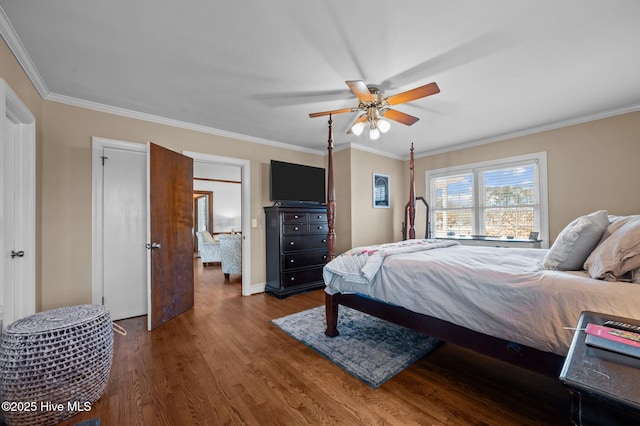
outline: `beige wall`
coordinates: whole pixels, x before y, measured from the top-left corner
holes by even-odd
[[[404,206],[407,202],[408,190],[404,191],[403,187],[409,185],[404,177],[404,164],[403,160],[398,160],[359,149],[348,148],[337,151],[334,155],[334,176],[336,184],[336,254],[340,254],[353,247],[390,242],[400,240]],[[390,176],[390,208],[373,208],[373,176],[374,172]]]
[[[351,167],[351,155],[352,151],[349,149],[334,152],[334,178],[335,188],[336,210],[335,230],[336,236],[336,255],[344,252],[353,246],[351,234],[351,220],[352,210],[351,206],[352,190],[350,183],[351,179],[350,173]]]
[[[403,208],[407,201],[408,191],[403,191],[403,178],[405,165],[403,161],[394,159],[358,149],[352,149],[350,166],[351,184],[351,237],[353,246],[360,246],[383,243],[401,240],[401,227],[403,219]],[[390,208],[373,208],[373,177],[374,173],[388,175],[390,179]]]
[[[640,111],[493,143],[416,159],[416,195],[425,195],[425,172],[428,170],[543,151],[547,151],[550,243],[571,220],[581,215],[602,209],[620,215],[640,213],[640,192],[637,188],[640,181]]]

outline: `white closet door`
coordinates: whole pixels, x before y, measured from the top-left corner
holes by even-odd
[[[147,266],[146,232],[147,228],[146,181],[146,152],[142,152],[104,147],[103,152],[104,161],[103,172],[103,238],[104,246],[103,291],[104,303],[114,320],[138,316],[147,314]]]

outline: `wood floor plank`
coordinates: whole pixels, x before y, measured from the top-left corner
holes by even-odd
[[[127,336],[115,335],[112,368],[105,393],[89,412],[80,413],[61,425],[68,426],[93,418],[100,418],[102,425],[276,425],[359,425],[569,425],[569,396],[558,380],[528,372],[451,345],[446,345],[421,359],[375,390],[351,376],[311,349],[292,338],[272,324],[269,320],[322,305],[325,293],[319,290],[279,300],[264,294],[242,297],[240,277],[234,276],[226,284],[219,266],[203,267],[197,260],[195,265],[196,291],[194,308],[151,332],[146,332],[146,316],[118,321],[128,332]]]

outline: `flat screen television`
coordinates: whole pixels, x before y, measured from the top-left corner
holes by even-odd
[[[325,169],[316,167],[271,160],[270,196],[272,201],[284,204],[305,203],[326,203],[325,178]]]

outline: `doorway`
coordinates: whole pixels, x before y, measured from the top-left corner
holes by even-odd
[[[239,169],[241,193],[240,198],[241,212],[239,220],[240,229],[234,228],[237,226],[228,221],[227,226],[231,232],[241,232],[242,248],[242,296],[250,296],[253,292],[251,286],[251,236],[251,227],[250,180],[250,161],[246,160],[188,151],[184,151],[183,154],[194,159],[194,170],[198,170],[199,166],[214,166],[237,168]],[[197,171],[194,174],[194,178],[198,178]],[[216,225],[214,216],[214,228]]]

